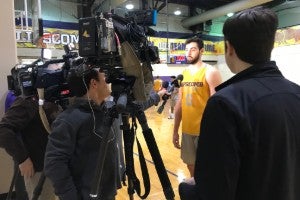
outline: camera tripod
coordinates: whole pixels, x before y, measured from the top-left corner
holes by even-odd
[[[173,190],[164,165],[160,154],[151,128],[149,128],[145,114],[143,110],[140,105],[134,103],[130,103],[126,105],[126,109],[121,112],[122,122],[123,124],[121,128],[123,132],[125,155],[126,170],[126,174],[128,178],[128,193],[130,200],[133,200],[133,194],[136,192],[143,199],[147,197],[150,191],[150,184],[148,172],[144,167],[142,167],[142,173],[144,178],[145,190],[145,194],[143,195],[140,194],[140,183],[135,173],[134,167],[133,150],[133,146],[135,134],[134,131],[134,127],[130,127],[129,119],[132,118],[133,122],[132,126],[136,126],[135,122],[137,118],[142,129],[143,135],[152,158],[163,189],[164,194],[167,200],[173,200],[175,195]],[[101,188],[104,183],[101,183],[101,179],[103,172],[103,167],[105,159],[106,152],[108,144],[108,137],[113,121],[120,112],[116,104],[112,108],[107,111],[108,115],[106,119],[103,124],[102,130],[103,136],[99,150],[96,170],[94,178],[90,195],[91,199],[99,199],[98,195],[102,188]],[[141,166],[145,166],[146,166],[145,159],[143,162],[141,159]],[[141,149],[141,148],[138,142],[138,148]]]

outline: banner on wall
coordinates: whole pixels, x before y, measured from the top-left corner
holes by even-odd
[[[168,56],[170,59],[170,63],[177,64],[182,64],[186,63],[185,50],[185,43],[186,39],[180,39],[168,38],[170,39],[165,38],[149,37],[149,40],[151,44],[158,47],[159,49],[159,54],[161,59],[161,63],[167,63],[168,61]],[[217,42],[207,41],[203,41],[204,43],[204,55],[217,55],[224,54],[224,43],[223,41]]]
[[[32,43],[33,33],[30,29],[28,30],[24,30],[16,29],[16,35],[17,47],[20,48],[40,48],[59,49],[63,49],[63,46],[67,44],[73,43],[77,49],[79,40],[78,31],[76,30],[59,29],[51,28],[45,28],[44,31],[43,37],[42,37],[38,40],[36,44]]]
[[[279,29],[276,34],[274,47],[276,47],[292,45],[300,44],[300,25],[296,25],[298,26],[289,27],[284,29]]]

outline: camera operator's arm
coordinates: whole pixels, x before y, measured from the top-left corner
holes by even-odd
[[[173,143],[176,148],[180,148],[180,140],[178,132],[180,125],[182,117],[182,91],[180,87],[179,89],[178,100],[175,106],[174,114],[175,114],[174,124],[173,133]]]
[[[23,131],[28,124],[33,120],[35,116],[38,112],[32,101],[23,99],[18,97],[12,105],[5,114],[0,123],[0,147],[4,148],[7,152],[7,153],[13,157],[13,159],[19,163],[20,170],[22,175],[26,177],[31,177],[34,173],[34,168],[30,158],[29,159],[28,151],[19,137],[18,139],[18,133],[25,134],[21,132]]]
[[[157,92],[158,93],[152,92],[150,95],[149,99],[147,101],[143,102],[135,102],[139,105],[140,105],[142,110],[145,110],[154,105],[158,105],[158,104],[162,98],[163,95],[166,94],[166,90],[164,87],[163,89]]]

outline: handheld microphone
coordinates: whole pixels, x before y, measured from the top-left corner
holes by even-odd
[[[181,84],[182,79],[183,81],[183,76],[184,75],[180,74],[176,77],[177,78],[172,81],[171,86],[167,91],[167,93],[169,93],[173,92],[175,87],[178,87],[179,88]]]
[[[180,74],[176,77],[176,79],[172,81],[171,85],[172,86],[168,88],[164,87],[169,83],[163,83],[163,87],[167,89],[167,92],[167,93],[163,95],[162,100],[163,98],[163,102],[162,104],[158,109],[157,111],[160,115],[164,109],[164,107],[171,94],[174,90],[175,87],[178,87],[179,88],[181,84],[182,79],[183,81],[183,76],[184,75]]]

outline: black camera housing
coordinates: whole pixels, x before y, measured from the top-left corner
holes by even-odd
[[[13,91],[16,96],[21,96],[25,98],[37,95],[37,88],[44,88],[44,99],[48,101],[56,103],[60,105],[64,108],[68,105],[68,98],[72,96],[69,90],[67,82],[67,78],[68,72],[73,65],[71,63],[78,55],[76,52],[66,51],[66,53],[63,57],[63,59],[54,59],[46,61],[42,59],[38,59],[34,62],[30,64],[26,65],[16,65],[11,71],[11,75],[7,75],[8,89]],[[48,66],[52,64],[61,65],[62,67],[58,69],[54,70],[49,70]]]

